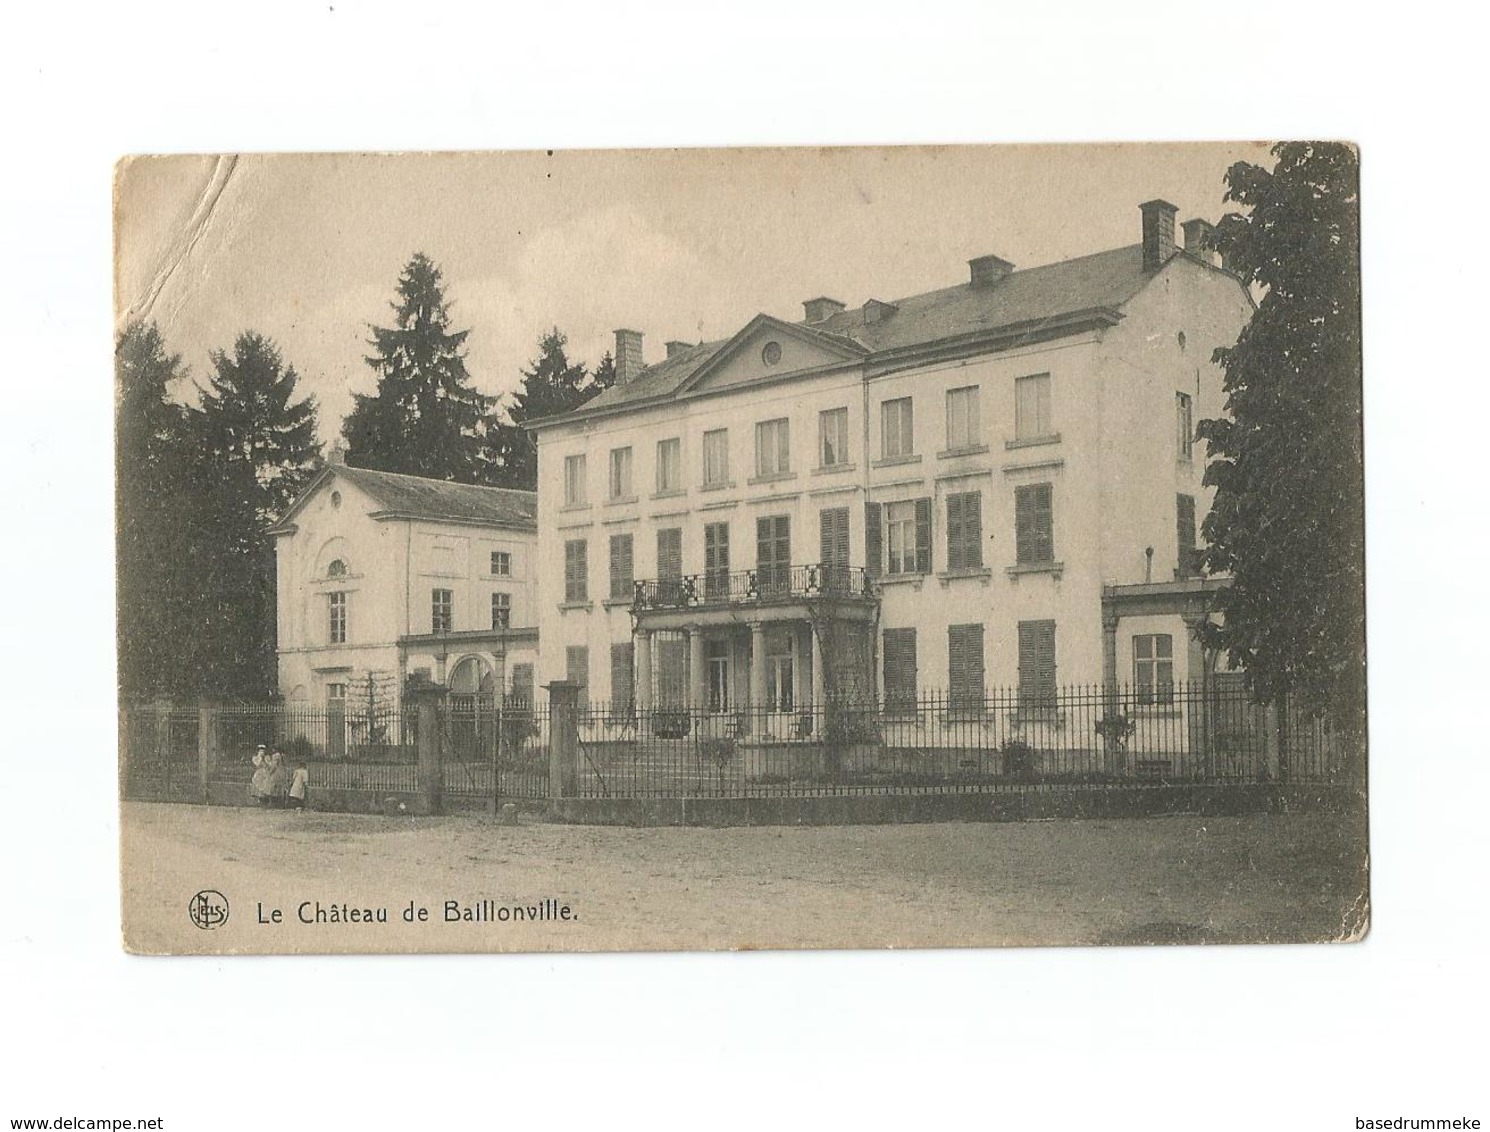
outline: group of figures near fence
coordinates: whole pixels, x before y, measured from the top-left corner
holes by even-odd
[[[449,799],[548,799],[562,788],[551,776],[556,725],[575,754],[562,793],[595,798],[748,797],[1023,790],[1062,786],[1098,789],[1131,785],[1297,783],[1343,784],[1359,772],[1361,737],[1342,734],[1300,705],[1257,705],[1241,689],[1175,685],[1158,690],[1105,685],[1061,690],[1036,702],[1014,691],[975,698],[926,693],[911,702],[835,701],[819,705],[748,707],[722,712],[681,704],[651,706],[586,703],[581,688],[572,707],[471,697],[437,699],[420,709],[434,713],[432,726],[422,730],[410,705],[379,711],[377,719],[349,719],[345,713],[285,705],[183,708],[155,705],[125,711],[123,788],[127,796],[231,801],[316,795],[321,800],[360,791],[380,797],[418,792],[422,765],[438,767],[438,790]]]

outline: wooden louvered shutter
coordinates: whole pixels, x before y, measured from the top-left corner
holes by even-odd
[[[866,576],[873,578],[879,577],[882,571],[883,563],[882,504],[867,502],[865,506],[865,535],[866,549],[865,566]]]
[[[984,627],[981,623],[948,626],[949,668],[949,688],[952,706],[962,708],[981,707],[984,693]]]
[[[960,494],[949,494],[946,499],[947,570],[958,570],[964,568],[963,555],[963,504],[964,496]]]
[[[917,674],[916,651],[916,630],[912,628],[886,629],[883,634],[883,649],[885,704],[888,711],[914,711],[916,704]]]
[[[633,536],[628,534],[610,536],[610,598],[625,600],[632,597],[634,572],[633,565]]]
[[[1195,505],[1194,496],[1180,494],[1176,496],[1177,510],[1177,573],[1180,578],[1188,578],[1196,572],[1196,543],[1197,539]]]
[[[1020,622],[1018,626],[1019,650],[1019,699],[1021,708],[1040,708],[1054,705],[1056,686],[1055,649],[1055,622],[1050,620]]]
[[[611,648],[611,696],[612,708],[617,711],[630,712],[634,701],[634,670],[633,647],[631,642],[613,644]]]
[[[932,500],[929,496],[915,500],[916,552],[917,572],[928,574],[932,572]]]
[[[569,681],[580,685],[579,700],[582,706],[588,702],[588,685],[589,651],[587,646],[567,646],[566,651],[566,676]]]
[[[1052,485],[1047,483],[1023,486],[1016,489],[1016,547],[1017,561],[1021,564],[1034,564],[1050,562],[1054,559],[1052,527]]]
[[[963,494],[962,518],[963,522],[963,565],[965,569],[982,568],[981,492],[971,492]]]

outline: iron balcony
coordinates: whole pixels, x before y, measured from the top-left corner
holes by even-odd
[[[770,566],[741,571],[712,571],[673,578],[640,580],[634,583],[633,611],[674,610],[757,604],[815,598],[855,601],[873,601],[876,597],[873,585],[862,568],[828,564]]]

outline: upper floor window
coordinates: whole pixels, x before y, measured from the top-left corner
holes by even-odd
[[[334,578],[345,577],[348,572],[347,565],[343,559],[338,558],[330,562],[326,570],[327,577]]]
[[[632,449],[628,446],[610,450],[609,482],[609,499],[613,501],[632,498]]]
[[[565,603],[580,603],[588,600],[588,584],[587,541],[583,539],[565,541],[565,564],[564,569]]]
[[[492,551],[490,555],[490,573],[494,576],[510,576],[512,564],[511,553],[506,551]]]
[[[708,486],[722,486],[728,483],[729,477],[728,442],[728,432],[725,428],[705,432],[702,439],[703,447],[703,485]]]
[[[907,397],[882,402],[882,456],[886,459],[912,455],[914,450],[912,398]]]
[[[913,573],[918,571],[917,550],[916,501],[906,501],[887,505],[885,509],[887,548],[887,574]]]
[[[1016,559],[1018,564],[1030,566],[1054,561],[1052,483],[1041,483],[1022,486],[1015,488],[1016,536]]]
[[[681,442],[679,438],[671,438],[658,441],[656,455],[656,492],[661,493],[675,492],[681,490]]]
[[[973,448],[981,443],[981,429],[979,407],[979,389],[976,385],[949,390],[946,395],[947,446],[950,451]]]
[[[848,415],[846,407],[819,412],[820,436],[819,465],[824,468],[837,467],[847,465],[849,461],[848,450]]]
[[[786,417],[756,423],[756,470],[758,477],[786,474],[790,469],[790,454],[789,421]]]
[[[346,642],[347,636],[347,594],[343,592],[334,592],[328,595],[329,622],[328,629],[328,639],[330,644],[342,644]]]
[[[587,502],[587,480],[586,458],[584,454],[566,456],[564,464],[564,505],[569,506],[580,506]]]
[[[1191,462],[1194,433],[1193,405],[1190,393],[1176,392],[1176,454],[1178,461]]]
[[[493,592],[491,596],[491,628],[496,629],[505,629],[510,627],[511,617],[511,595],[504,592]]]
[[[1015,429],[1016,439],[1029,440],[1053,436],[1051,409],[1051,382],[1050,373],[1019,377],[1016,381]]]
[[[445,588],[437,588],[432,590],[431,621],[432,633],[449,632],[453,630],[453,591]]]

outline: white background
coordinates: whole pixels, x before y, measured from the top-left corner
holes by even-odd
[[[1486,666],[1484,658],[1484,244],[1479,35],[1433,3],[1369,13],[1364,5],[1121,5],[761,4],[741,7],[539,4],[510,9],[333,4],[26,6],[8,13],[1,49],[5,154],[0,186],[4,522],[3,898],[0,902],[0,1118],[163,1114],[167,1128],[434,1127],[440,1121],[680,1127],[891,1127],[1354,1128],[1356,1116],[1490,1116],[1485,1085]],[[110,184],[112,162],[125,152],[1164,139],[1286,136],[1349,137],[1364,147],[1374,927],[1360,946],[938,953],[365,959],[144,960],[119,948],[112,623]]]

